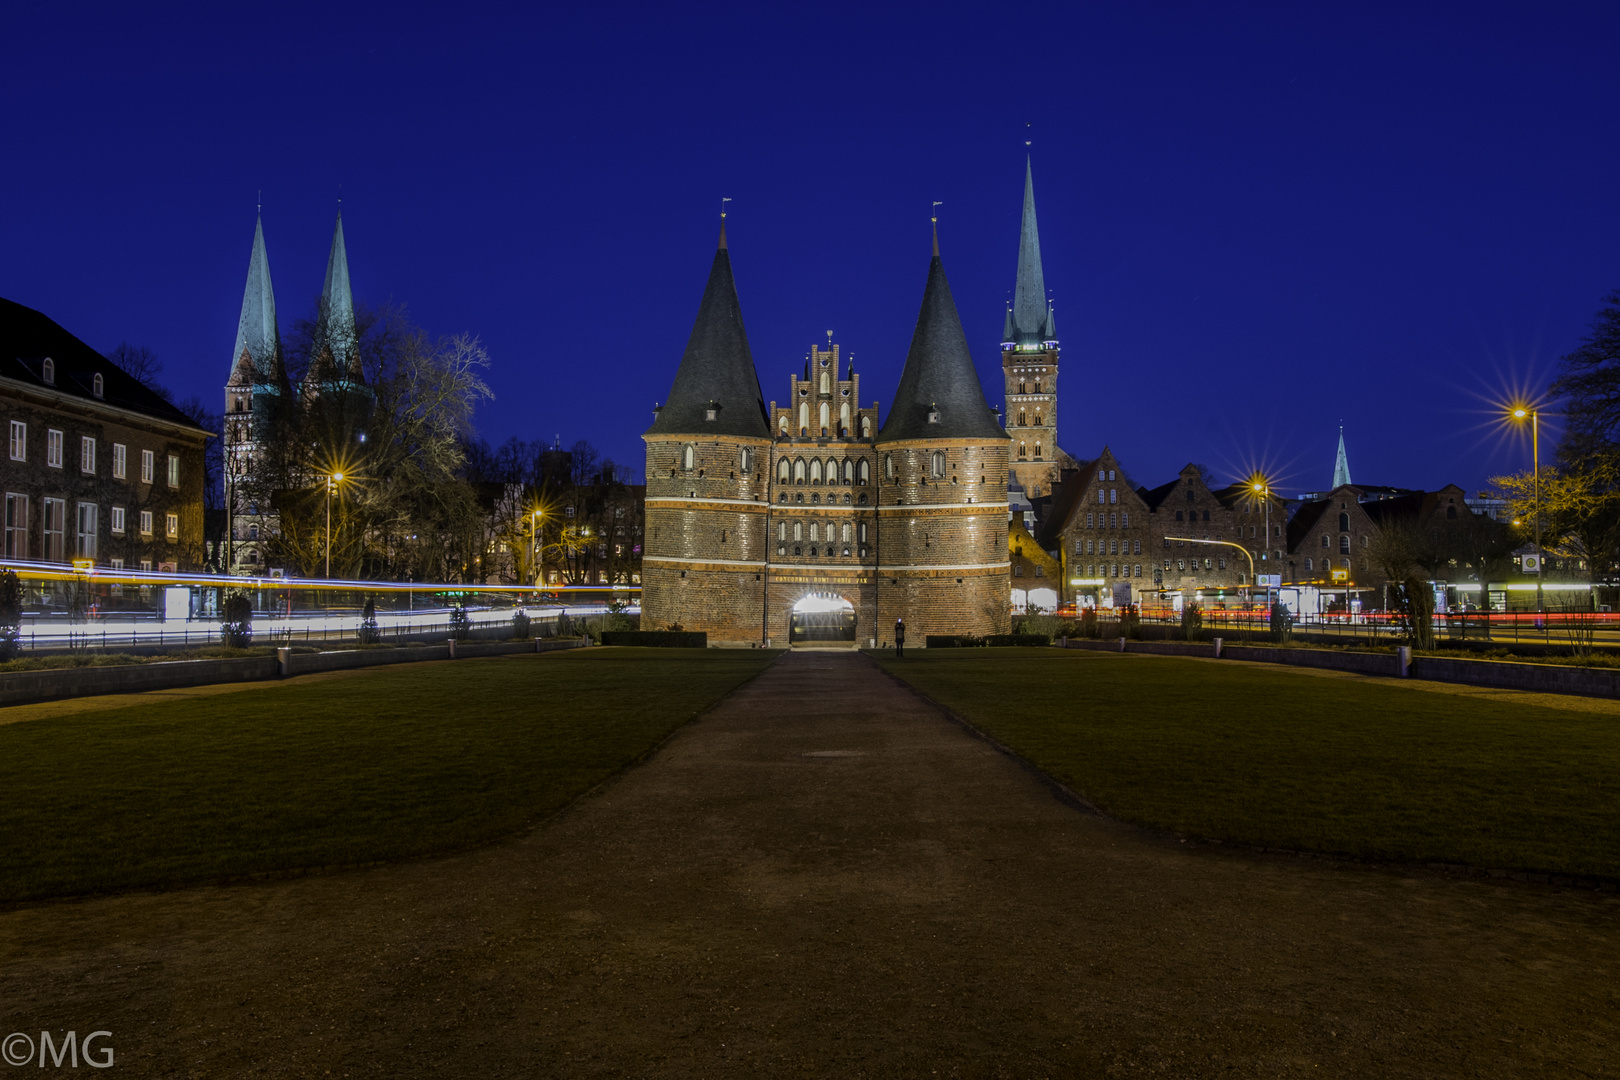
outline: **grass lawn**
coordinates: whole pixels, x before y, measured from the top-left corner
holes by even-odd
[[[703,709],[762,670],[774,654],[755,651],[615,648],[404,666],[209,697],[72,713],[0,726],[0,901],[207,880],[258,872],[399,858],[472,845],[511,832],[561,807],[639,756]]]
[[[1620,877],[1620,715],[1504,702],[1232,663],[1048,649],[921,650],[901,663],[879,655],[880,663],[1116,817],[1200,837],[1370,857]]]

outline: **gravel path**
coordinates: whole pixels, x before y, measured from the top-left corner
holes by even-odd
[[[1059,801],[1037,776],[980,741],[857,654],[790,654],[675,737],[652,759],[522,838],[466,855],[304,879],[47,905],[0,913],[0,1032],[111,1029],[119,1076],[617,1077],[1614,1076],[1620,994],[1620,900],[1590,893],[1378,871],[1180,845],[1091,817]]]

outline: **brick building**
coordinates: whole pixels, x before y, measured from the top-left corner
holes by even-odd
[[[931,633],[986,633],[1007,628],[1009,564],[1006,543],[1008,438],[983,396],[935,243],[916,328],[892,407],[880,428],[878,402],[861,405],[859,377],[851,363],[839,378],[839,347],[813,348],[802,378],[790,378],[788,401],[764,403],[742,320],[722,221],[721,238],[693,330],[668,398],[644,437],[647,446],[643,625],[707,631],[713,641],[761,644],[827,640],[867,643],[886,641],[900,617],[917,639]]]
[[[175,571],[200,570],[204,555],[204,447],[209,434],[159,395],[38,311],[0,299],[0,401],[8,435],[8,453],[0,462],[5,504],[4,559],[67,563],[83,559],[102,567]]]

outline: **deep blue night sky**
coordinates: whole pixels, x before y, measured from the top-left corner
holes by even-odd
[[[484,437],[587,439],[639,468],[652,403],[666,396],[711,260],[720,196],[732,196],[729,233],[742,303],[767,400],[830,327],[856,359],[866,399],[892,395],[925,283],[929,201],[940,199],[944,261],[992,404],[1001,400],[997,339],[1014,272],[1026,126],[1031,133],[1045,267],[1064,349],[1059,441],[1081,458],[1110,443],[1139,483],[1158,484],[1194,460],[1226,479],[1263,464],[1291,491],[1326,486],[1341,416],[1357,482],[1435,487],[1525,465],[1529,450],[1496,431],[1487,402],[1516,385],[1543,384],[1620,279],[1619,5],[1146,5],[876,9],[863,5],[785,12],[750,4],[699,15],[664,7],[441,14],[382,6],[212,5],[183,15],[53,4],[7,11],[6,160],[0,179],[0,295],[40,309],[103,351],[126,339],[158,352],[173,390],[215,402],[228,372],[259,190],[283,333],[318,293],[340,189],[357,298],[404,301],[429,331],[480,333],[494,357]]]

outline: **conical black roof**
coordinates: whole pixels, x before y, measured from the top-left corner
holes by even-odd
[[[691,335],[667,400],[646,435],[748,436],[769,439],[770,429],[766,409],[744,327],[723,230]],[[715,409],[715,420],[706,419],[711,408]]]
[[[938,252],[932,258],[919,317],[895,397],[877,440],[883,442],[936,438],[1008,439],[984,396]],[[938,412],[937,422],[929,422],[930,412]]]

